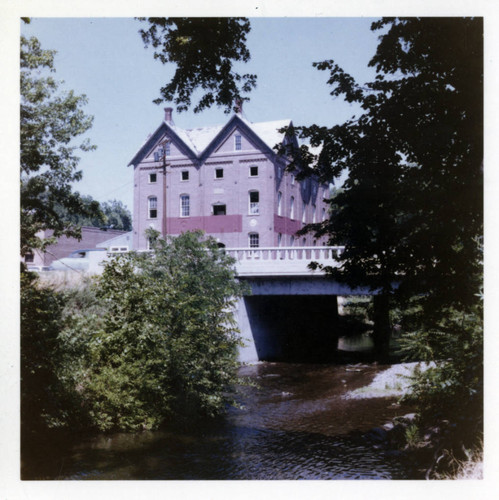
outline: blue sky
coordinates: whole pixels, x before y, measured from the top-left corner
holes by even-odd
[[[132,210],[133,188],[131,167],[127,165],[148,134],[154,131],[162,121],[164,105],[157,106],[151,102],[159,96],[159,90],[173,75],[174,67],[154,60],[152,49],[145,49],[138,31],[144,24],[132,18],[35,18],[28,25],[21,23],[21,31],[26,36],[36,36],[44,48],[58,51],[55,58],[56,78],[64,81],[63,88],[87,95],[89,102],[84,110],[94,116],[94,125],[87,135],[97,147],[96,152],[82,153],[80,167],[83,171],[83,179],[74,188],[100,201],[120,199]],[[326,82],[329,74],[312,68],[312,62],[332,59],[361,82],[371,79],[375,72],[366,65],[376,49],[377,35],[369,30],[372,18],[311,18],[265,18],[251,19],[252,29],[248,37],[248,44],[252,57],[249,63],[240,68],[241,72],[249,72],[258,74],[258,83],[244,109],[246,118],[254,122],[290,118],[297,125],[331,125],[351,117],[357,110],[340,98],[332,99]],[[221,109],[213,108],[198,114],[192,112],[174,113],[174,123],[186,129],[226,122],[228,118]]]

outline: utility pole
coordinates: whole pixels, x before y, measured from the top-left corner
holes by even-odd
[[[163,176],[162,201],[162,224],[161,231],[162,237],[166,239],[167,231],[167,167],[168,165],[166,161],[167,151],[166,146],[170,143],[169,139],[165,138],[160,144],[162,145],[154,154],[155,163],[156,162],[162,161],[162,166],[158,168],[162,169]]]
[[[163,178],[163,200],[162,209],[163,207],[162,214],[162,231],[163,237],[166,241],[167,231],[167,193],[166,195],[167,187],[167,180],[166,173],[167,175],[166,151],[167,153],[166,147],[170,140],[166,139],[162,143],[162,158],[163,166],[162,164]]]

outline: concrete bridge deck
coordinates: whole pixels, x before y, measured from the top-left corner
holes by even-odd
[[[344,249],[343,245],[333,247],[270,247],[248,248],[228,248],[224,249],[226,253],[236,259],[236,268],[238,276],[242,277],[273,276],[322,276],[326,273],[319,269],[314,271],[308,268],[309,263],[313,261],[325,266],[339,267],[340,263],[334,258],[341,256]]]

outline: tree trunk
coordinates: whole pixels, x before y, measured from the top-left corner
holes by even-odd
[[[384,363],[389,362],[389,349],[391,330],[389,316],[389,298],[387,294],[373,295],[374,315],[374,329],[373,333],[374,349],[374,353],[377,361]]]

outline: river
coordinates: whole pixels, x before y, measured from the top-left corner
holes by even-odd
[[[23,456],[22,479],[120,480],[125,479],[143,480],[148,479],[170,480],[215,479],[416,479],[422,477],[422,471],[410,456],[378,446],[363,435],[372,428],[382,425],[394,417],[408,413],[412,409],[398,405],[395,398],[346,399],[342,396],[349,391],[367,385],[383,367],[372,365],[343,365],[267,363],[241,367],[240,374],[255,383],[240,388],[239,401],[243,408],[230,408],[226,417],[208,425],[131,434],[117,434],[54,440],[41,448],[35,446]]]

